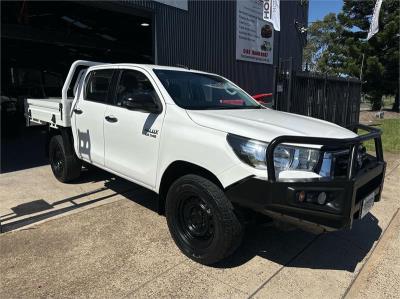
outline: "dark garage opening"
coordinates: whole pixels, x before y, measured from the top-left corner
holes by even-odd
[[[154,50],[153,19],[151,11],[116,4],[110,5],[106,2],[82,2],[78,1],[64,2],[57,2],[17,1],[7,2],[1,1],[1,103],[2,107],[1,124],[1,172],[10,171],[25,167],[16,166],[16,164],[24,164],[22,160],[39,162],[39,158],[30,154],[35,151],[35,146],[32,142],[40,142],[40,138],[31,135],[41,131],[34,128],[25,128],[24,109],[24,99],[31,97],[37,98],[60,97],[63,83],[72,62],[78,59],[107,62],[154,63]],[[23,156],[15,154],[21,152],[20,147],[25,150]],[[37,148],[35,155],[42,152],[43,148]],[[29,140],[26,147],[21,143]]]

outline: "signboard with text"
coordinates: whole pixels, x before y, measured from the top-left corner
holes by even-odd
[[[273,44],[274,30],[272,24],[263,20],[263,0],[246,0],[248,1],[238,0],[236,10],[236,59],[241,60],[250,61],[258,63],[269,64],[273,64]]]

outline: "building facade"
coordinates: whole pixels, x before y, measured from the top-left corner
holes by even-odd
[[[262,18],[263,0],[213,1],[180,0],[136,1],[131,0],[117,2],[93,1],[40,2],[34,1],[20,1],[2,2],[2,94],[14,97],[36,97],[59,96],[59,89],[72,61],[80,59],[110,62],[154,63],[162,65],[174,66],[181,65],[186,67],[220,74],[230,79],[252,94],[273,92],[274,68],[282,60],[291,59],[294,68],[300,68],[302,63],[302,50],[306,39],[299,27],[306,26],[308,17],[308,4],[306,0],[280,2],[281,32],[272,30],[270,26],[263,23]],[[244,57],[253,53],[253,57]]]
[[[153,1],[128,1],[124,4],[145,8],[149,10],[153,17],[155,29],[155,60],[157,64],[168,65],[184,65],[192,68],[221,74],[233,81],[252,94],[268,92],[273,92],[274,66],[278,65],[279,60],[292,60],[293,68],[298,70],[302,65],[302,53],[305,42],[305,35],[301,31],[300,27],[306,27],[308,22],[308,1],[280,1],[281,31],[274,31],[273,48],[273,64],[267,64],[238,60],[235,55],[237,47],[237,33],[239,29],[237,25],[237,9],[242,6],[240,2],[251,2],[252,0],[224,1],[168,1]],[[174,2],[186,2],[187,11],[173,6]],[[260,2],[260,11],[262,8],[262,0],[253,0],[255,2]]]

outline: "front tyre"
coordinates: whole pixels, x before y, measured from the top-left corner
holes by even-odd
[[[66,149],[66,145],[61,135],[56,135],[51,138],[49,145],[49,158],[52,171],[54,175],[59,181],[64,183],[69,182],[79,177],[81,171],[82,163],[72,151]],[[71,152],[70,155],[66,153]]]
[[[219,187],[212,182],[202,177],[195,175],[185,175],[174,182],[168,192],[166,202],[166,216],[169,229],[172,236],[176,244],[185,255],[199,263],[207,265],[215,263],[223,259],[233,253],[240,244],[242,235],[242,228],[240,223],[233,211],[233,206]]]

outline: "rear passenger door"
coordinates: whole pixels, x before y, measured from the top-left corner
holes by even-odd
[[[113,69],[101,69],[91,71],[87,76],[85,80],[84,89],[78,101],[73,110],[73,121],[75,120],[77,143],[77,153],[80,158],[98,166],[104,166],[104,119],[109,97],[111,83],[114,71]]]

